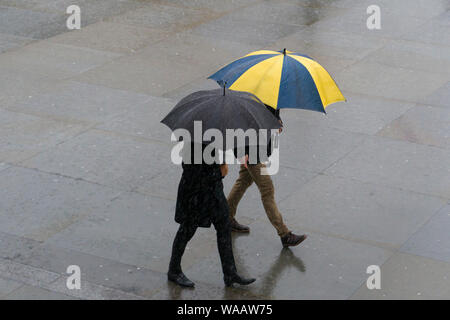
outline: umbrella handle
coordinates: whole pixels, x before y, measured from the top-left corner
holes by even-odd
[[[223,96],[225,96],[225,91],[227,82],[225,81],[223,85]]]

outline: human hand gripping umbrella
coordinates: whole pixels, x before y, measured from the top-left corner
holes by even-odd
[[[227,65],[209,77],[222,85],[226,84],[229,89],[249,92],[254,94],[264,103],[275,109],[288,108],[294,108],[312,110],[326,113],[325,108],[332,103],[345,100],[335,82],[324,68],[309,56],[285,50],[280,51],[262,50],[253,52]]]

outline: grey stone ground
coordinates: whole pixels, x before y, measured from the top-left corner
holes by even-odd
[[[265,298],[284,299],[407,299],[450,298],[450,4],[448,0],[281,0],[277,1],[167,0],[153,1],[133,0],[0,0],[0,299],[108,299]],[[256,187],[252,187],[239,206],[239,221],[250,224],[251,235],[234,237],[235,255],[241,273],[257,277],[255,284],[244,288],[224,289],[213,229],[200,229],[188,249],[183,263],[186,274],[198,284],[195,290],[182,290],[167,283],[165,275],[172,240],[177,227],[173,220],[176,189],[181,170],[168,161],[171,147],[168,130],[158,122],[182,96],[200,88],[216,88],[216,84],[205,78],[223,65],[252,50],[263,48],[281,49],[285,47],[314,57],[330,71],[349,101],[328,107],[328,116],[307,111],[282,110],[286,126],[281,142],[281,169],[275,179],[277,200],[288,225],[295,231],[311,235],[303,246],[284,251],[263,210]],[[82,11],[82,30],[67,31],[65,8],[71,4],[79,4]],[[366,7],[374,2],[381,6],[382,30],[366,29]],[[66,289],[66,268],[73,263],[82,269],[82,290]],[[373,264],[381,266],[381,290],[366,289],[366,267]],[[234,166],[225,182],[227,193],[238,173]]]

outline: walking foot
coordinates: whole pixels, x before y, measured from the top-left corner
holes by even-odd
[[[251,278],[243,278],[237,274],[235,274],[231,276],[224,276],[224,281],[226,286],[229,287],[233,286],[234,282],[235,283],[242,285],[248,285],[254,282],[257,279]]]
[[[191,287],[191,288],[195,286],[195,284],[185,276],[183,272],[179,272],[181,273],[168,273],[168,280],[173,282],[183,287]]]
[[[231,225],[232,231],[242,233],[248,233],[250,232],[250,228],[247,226],[240,224],[233,218],[231,220]]]
[[[283,247],[296,246],[300,244],[302,242],[307,238],[307,235],[298,235],[292,233],[292,232],[288,232],[290,233],[286,235],[282,237],[281,236],[281,240]]]

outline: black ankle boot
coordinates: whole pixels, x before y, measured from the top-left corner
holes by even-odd
[[[251,278],[243,278],[236,273],[230,276],[224,276],[224,281],[226,286],[229,287],[230,287],[235,283],[242,285],[248,285],[254,282],[257,279]]]
[[[185,276],[183,272],[175,273],[168,272],[168,280],[173,282],[177,284],[178,285],[185,287],[194,287],[195,285],[194,283]]]

